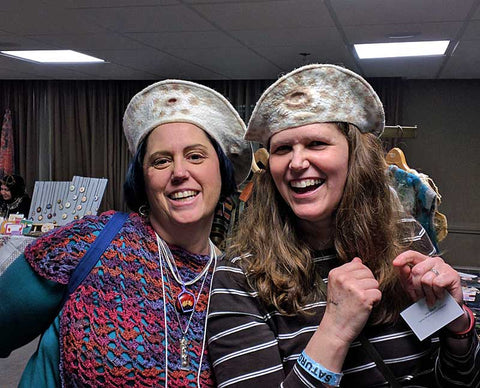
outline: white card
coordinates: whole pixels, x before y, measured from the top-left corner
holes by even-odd
[[[427,304],[424,297],[403,311],[401,315],[406,322],[419,339],[421,341],[440,329],[463,314],[463,310],[449,293],[445,292],[445,296],[442,300],[438,300],[436,304],[430,309]]]

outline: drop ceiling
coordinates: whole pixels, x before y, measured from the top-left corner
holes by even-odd
[[[368,77],[400,77],[418,79],[480,79],[480,0],[230,0],[1,0],[0,5],[0,50],[70,49],[104,59],[107,63],[95,64],[39,64],[0,56],[0,79],[146,79],[179,78],[199,80],[232,79],[272,79],[300,65],[313,62],[342,64]],[[354,53],[352,44],[365,43],[420,40],[447,40],[452,40],[445,56],[359,60]]]

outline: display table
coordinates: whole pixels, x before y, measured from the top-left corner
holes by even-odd
[[[460,274],[465,304],[474,312],[476,319],[476,328],[478,333],[480,334],[480,268],[456,268]]]
[[[36,239],[35,238],[26,236],[20,236],[0,235],[0,276],[8,267],[19,255],[23,253],[26,246]]]

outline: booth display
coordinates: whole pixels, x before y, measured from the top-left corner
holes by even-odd
[[[30,209],[28,214],[22,215],[12,215],[7,219],[0,218],[0,276],[13,261],[24,251],[25,247],[37,237],[57,227],[81,218],[86,215],[97,215],[108,180],[104,178],[93,178],[74,176],[72,181],[36,181]]]
[[[470,269],[461,268],[459,271],[462,283],[463,297],[464,301],[473,312],[476,319],[476,328],[478,333],[480,334],[480,268],[468,268]]]
[[[35,223],[51,223],[57,226],[65,225],[70,222],[81,218],[85,215],[96,215],[100,205],[108,180],[104,178],[93,178],[74,176],[71,182],[65,181],[60,182],[54,181],[36,181],[33,193],[29,219]]]

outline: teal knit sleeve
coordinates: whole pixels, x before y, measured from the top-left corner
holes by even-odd
[[[43,278],[35,273],[22,253],[0,277],[0,357],[7,357],[14,350],[31,341],[46,330],[53,321],[58,313],[58,309],[66,286]]]

